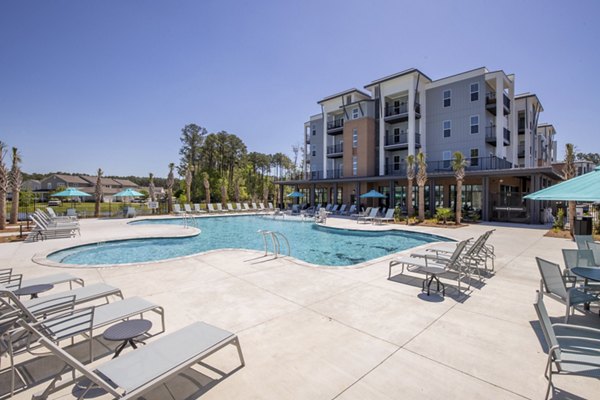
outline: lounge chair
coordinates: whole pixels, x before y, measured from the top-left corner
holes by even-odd
[[[28,216],[36,225],[29,234],[26,240],[29,241],[35,241],[41,238],[43,240],[53,238],[62,238],[73,237],[80,232],[79,226],[71,225],[56,225],[50,226],[41,220],[36,216],[36,215],[32,214]]]
[[[347,206],[346,204],[342,204],[338,210],[337,210],[336,214],[340,215],[344,215],[346,210]]]
[[[234,209],[238,212],[242,212],[245,211],[241,204],[242,203],[235,203],[236,207],[236,209]]]
[[[47,226],[52,227],[79,227],[79,223],[77,219],[73,219],[66,217],[56,219],[52,219],[48,214],[46,214],[39,210],[35,210],[34,214],[40,221],[44,222]]]
[[[206,211],[201,209],[200,204],[198,203],[194,203],[194,207],[193,212],[197,214],[205,213]]]
[[[599,299],[595,294],[588,293],[581,289],[573,286],[577,280],[564,277],[558,264],[553,263],[540,258],[536,256],[536,261],[541,275],[540,292],[547,296],[552,298],[562,303],[566,306],[565,323],[568,323],[569,316],[573,313],[576,305],[593,302],[597,302]],[[566,279],[570,282],[569,287],[567,287]]]
[[[330,211],[333,214],[337,214],[338,208],[339,210],[340,205],[337,204],[333,205],[333,206]]]
[[[133,207],[128,207],[126,208],[125,217],[128,218],[133,218],[135,217],[137,213],[135,208]]]
[[[212,212],[216,212],[212,203],[208,203],[207,206],[207,212],[210,213]]]
[[[184,209],[186,213],[191,214],[193,213],[191,212],[193,212],[190,204],[186,203],[184,205]]]
[[[74,218],[78,218],[78,216],[77,212],[74,208],[70,208],[66,210],[66,216],[69,217]]]
[[[373,224],[378,223],[378,224],[382,224],[384,222],[394,222],[394,208],[389,208],[383,217],[374,217],[373,220]]]
[[[173,204],[173,210],[174,214],[179,215],[185,214],[183,213],[185,212],[181,210],[181,208],[180,204]]]
[[[594,239],[592,235],[575,235],[574,238],[576,243],[579,250],[583,250],[588,249],[588,247],[587,243],[590,242],[594,243]]]
[[[268,202],[268,210],[271,211],[277,211],[273,205],[273,203],[272,202]]]
[[[333,207],[333,205],[329,203],[325,206],[325,210],[328,212],[332,212],[331,211]]]
[[[268,211],[266,207],[265,209],[264,203],[260,203],[258,204],[259,208],[259,211],[263,212],[267,212]]]
[[[76,283],[81,286],[85,286],[84,280],[71,274],[67,273],[57,273],[53,274],[47,275],[39,277],[23,280],[21,282],[21,287],[25,287],[30,286],[44,284],[50,284],[55,285],[63,283],[69,283],[70,288],[72,289],[72,284]],[[2,284],[4,279],[13,275],[13,268],[0,268],[0,284]]]
[[[49,207],[46,208],[48,217],[52,220],[58,222],[73,222],[77,221],[77,217],[67,216],[57,216],[53,208]]]
[[[52,340],[46,337],[32,325],[24,321],[18,323],[39,339],[39,342],[62,361],[71,369],[80,373],[88,380],[84,395],[93,387],[99,387],[115,398],[133,399],[138,397],[203,360],[210,355],[230,344],[236,346],[242,368],[245,364],[238,337],[232,333],[202,322],[197,322],[177,331],[161,337],[136,350],[96,366],[93,371],[89,369],[71,355],[57,346]],[[58,374],[38,398],[46,398],[52,393],[73,385],[73,381],[57,384],[62,379],[62,374]]]
[[[221,203],[217,203],[217,211],[220,212],[226,212],[233,211],[233,209],[230,210],[230,209],[224,209]],[[230,204],[228,204],[228,208],[229,208]]]
[[[466,249],[469,250],[471,246],[480,246],[477,252],[474,251],[470,253],[479,260],[482,261],[486,271],[494,271],[495,265],[495,257],[494,248],[488,241],[494,230],[490,230],[481,235],[478,239],[473,242],[469,242]],[[440,243],[426,250],[438,254],[446,252],[449,255],[453,253],[456,248],[456,243]],[[491,268],[488,268],[488,260],[491,260]]]
[[[364,211],[360,211],[360,208],[357,212],[350,215],[351,218],[356,218],[364,216],[368,216],[370,213],[372,208],[371,207],[367,207]]]
[[[343,214],[350,216],[356,213],[356,205],[352,204],[354,205],[349,206],[351,207]]]
[[[534,305],[548,349],[548,357],[544,375],[548,381],[545,399],[547,399],[553,386],[552,378],[554,374],[571,375],[600,378],[600,330],[584,326],[561,324],[552,324],[544,304],[542,295],[539,291]]]
[[[249,206],[248,203],[243,203],[243,211],[247,211],[248,212],[252,211]]]
[[[258,212],[260,211],[257,206],[257,204],[253,202],[252,204],[251,202],[251,211]]]
[[[469,240],[465,240],[458,243],[454,252],[449,259],[440,259],[433,257],[415,257],[405,256],[396,258],[389,263],[388,279],[391,279],[391,271],[393,266],[398,265],[402,266],[401,275],[406,267],[407,271],[423,273],[427,276],[422,284],[423,292],[427,284],[427,294],[430,295],[430,287],[433,281],[436,281],[438,292],[441,285],[442,289],[442,294],[445,295],[445,286],[439,279],[439,275],[449,272],[453,272],[457,274],[457,286],[460,293],[462,279],[466,277],[469,278],[469,287],[470,285],[470,277],[461,257]]]
[[[240,211],[238,210],[234,209],[232,205],[232,203],[227,203],[227,211],[235,212],[236,211]]]
[[[370,222],[372,222],[375,217],[377,216],[378,212],[378,208],[375,207],[371,208],[371,209],[369,214],[364,216],[358,216],[357,219],[357,223],[360,223],[361,221],[365,223]]]

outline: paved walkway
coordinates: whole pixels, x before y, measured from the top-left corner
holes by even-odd
[[[238,333],[246,360],[246,366],[220,380],[217,374],[205,368],[175,378],[167,387],[177,398],[230,399],[331,399],[493,398],[497,399],[542,398],[547,384],[543,376],[546,357],[532,301],[539,286],[539,277],[533,256],[541,256],[556,262],[562,261],[560,249],[575,247],[570,241],[543,237],[545,229],[527,226],[480,224],[458,229],[399,227],[419,231],[446,235],[459,239],[475,237],[492,228],[497,229],[489,241],[496,247],[496,274],[460,297],[449,280],[446,297],[423,295],[420,290],[422,276],[416,274],[396,275],[388,281],[388,260],[383,260],[362,268],[315,268],[297,264],[293,260],[260,258],[261,253],[248,251],[217,251],[170,262],[110,268],[77,268],[70,271],[86,279],[86,284],[104,282],[120,287],[126,296],[142,296],[165,307],[168,333],[198,319]],[[192,231],[178,226],[126,226],[124,221],[84,220],[81,224],[82,237],[74,239],[0,245],[0,261],[31,277],[58,270],[31,262],[34,254],[77,243],[129,236],[184,235]],[[555,382],[560,392],[555,398],[595,398],[600,392],[600,380],[559,376]],[[223,371],[232,371],[238,366],[235,352],[233,348],[211,356],[206,363]],[[551,315],[557,317],[564,315],[564,307],[551,299],[545,301]],[[578,315],[572,321],[600,327],[597,315]],[[169,399],[167,390],[163,386],[144,397],[148,399]],[[327,224],[355,228],[357,223],[347,220],[330,218]],[[17,394],[16,399],[24,399],[42,388],[44,384]],[[73,398],[73,393],[64,390],[61,398]]]

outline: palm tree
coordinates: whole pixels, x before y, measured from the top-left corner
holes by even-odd
[[[155,192],[154,177],[153,173],[149,173],[149,178],[148,189],[149,197],[150,201],[154,202],[155,200]]]
[[[4,230],[6,227],[6,196],[8,188],[9,173],[6,167],[5,161],[4,161],[6,153],[6,144],[0,141],[0,230]]]
[[[574,145],[570,143],[567,143],[565,149],[565,164],[563,168],[563,178],[567,180],[575,177],[575,167],[574,163],[575,159]],[[568,214],[570,230],[570,233],[573,237],[574,231],[574,223],[576,211],[576,205],[574,201],[568,201]]]
[[[418,216],[420,221],[424,221],[425,217],[425,185],[427,182],[427,169],[426,156],[421,150],[416,157],[416,161],[418,168],[416,178],[418,186],[419,200],[419,211]]]
[[[268,183],[264,183],[263,190],[263,201],[266,205],[268,202],[269,190]]]
[[[10,224],[17,224],[18,220],[18,210],[20,193],[22,181],[22,176],[19,164],[22,162],[21,157],[16,147],[12,147],[12,166],[10,172],[10,183],[12,194],[12,204],[10,218]]]
[[[413,200],[413,181],[415,177],[415,155],[409,155],[406,160],[407,168],[407,180],[408,180],[406,197],[407,205],[407,209],[408,217],[412,217],[414,213]]]
[[[187,202],[191,202],[191,189],[193,174],[192,176],[193,166],[189,165],[188,164],[188,168],[186,170],[185,178],[186,192]]]
[[[97,172],[97,178],[95,188],[95,202],[94,217],[98,218],[100,214],[100,205],[103,196],[102,177],[103,172],[101,168],[99,168]]]
[[[453,154],[452,167],[454,171],[457,183],[456,197],[457,195],[456,203],[455,220],[457,225],[459,225],[461,221],[462,215],[462,185],[465,175],[465,169],[467,165],[467,160],[464,156],[461,151],[457,151]]]
[[[227,202],[227,182],[225,178],[222,179],[221,190],[221,202],[223,206],[225,206]]]
[[[240,201],[240,181],[239,177],[235,177],[234,180],[234,193],[235,201],[238,202]]]
[[[203,178],[203,183],[205,190],[206,201],[207,205],[211,203],[210,190],[210,185],[209,176],[207,172],[203,172],[202,176]]]
[[[166,183],[167,189],[167,210],[170,214],[173,210],[173,196],[174,176],[174,172],[175,164],[173,163],[169,163],[168,168],[169,168],[169,172]]]

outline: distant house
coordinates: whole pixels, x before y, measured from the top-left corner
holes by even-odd
[[[79,176],[62,174],[54,174],[50,176],[41,180],[41,190],[53,191],[59,188],[67,188],[71,187],[76,188],[80,188],[89,186],[89,182],[83,179]]]
[[[131,181],[127,179],[116,179],[112,179],[119,184],[121,188],[125,189],[130,188],[134,189],[139,188],[139,185],[138,185]]]
[[[30,180],[22,181],[21,190],[27,191],[31,191],[33,192],[38,191],[42,189],[42,185],[40,180]]]

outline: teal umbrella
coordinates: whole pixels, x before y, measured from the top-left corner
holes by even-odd
[[[360,198],[386,198],[386,196],[375,190],[372,190],[364,194],[360,195]]]
[[[292,198],[297,198],[304,197],[304,194],[297,191],[295,191],[291,193],[286,196]]]
[[[600,202],[600,166],[593,171],[568,180],[552,186],[530,194],[524,197],[525,199],[536,200],[570,201],[593,202]]]
[[[91,195],[74,188],[69,188],[65,190],[51,195],[53,196],[51,197],[86,197]]]
[[[141,193],[134,190],[130,188],[127,189],[122,191],[115,194],[113,197],[141,197],[145,195]]]

